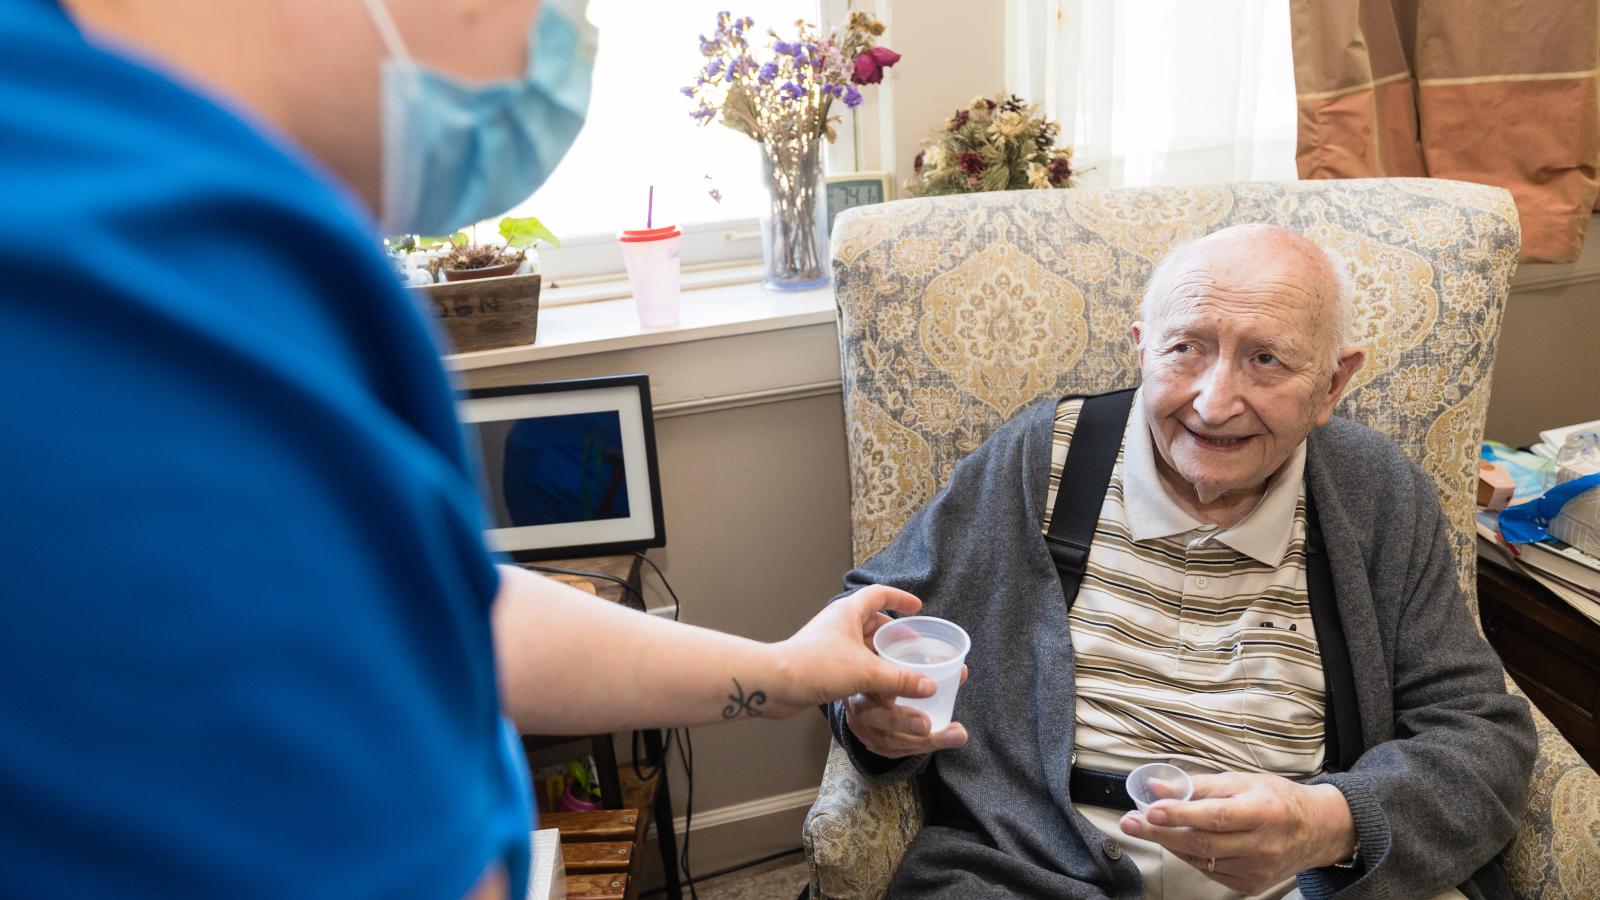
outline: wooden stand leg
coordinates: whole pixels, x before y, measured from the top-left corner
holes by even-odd
[[[599,778],[602,802],[603,807],[607,809],[623,809],[624,801],[618,771],[614,745],[610,734],[594,735],[591,739],[592,753],[594,757]]]

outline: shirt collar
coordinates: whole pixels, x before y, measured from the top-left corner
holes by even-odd
[[[1142,541],[1173,536],[1202,528],[1202,523],[1181,509],[1170,496],[1158,473],[1152,435],[1142,408],[1142,392],[1136,393],[1124,436],[1123,481],[1123,500],[1133,541]],[[1296,510],[1302,491],[1306,446],[1303,440],[1286,462],[1268,480],[1266,490],[1256,507],[1235,525],[1216,534],[1216,540],[1273,568],[1280,566],[1289,544]]]

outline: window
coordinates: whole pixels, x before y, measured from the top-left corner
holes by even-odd
[[[600,32],[592,98],[585,127],[548,182],[510,214],[538,216],[564,243],[560,250],[541,249],[541,263],[548,278],[570,279],[621,272],[622,260],[614,235],[623,228],[644,228],[648,190],[654,185],[654,224],[678,224],[685,232],[684,265],[756,259],[761,255],[754,222],[763,199],[756,143],[716,123],[702,127],[690,119],[691,104],[680,92],[704,63],[697,37],[714,31],[717,13],[727,8],[755,19],[756,46],[764,46],[768,27],[788,34],[795,19],[819,20],[819,0],[676,0],[670,3],[641,3],[636,0],[592,0],[587,15]]]
[[[1214,0],[1200,5],[1184,0],[1014,0],[1008,40],[1008,75],[1017,89],[1063,125],[1063,139],[1075,148],[1075,168],[1090,169],[1078,183],[1090,187],[1295,179],[1296,108],[1287,4],[1277,0]]]

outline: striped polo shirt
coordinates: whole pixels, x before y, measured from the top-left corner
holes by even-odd
[[[1304,778],[1321,771],[1324,757],[1324,678],[1307,594],[1304,442],[1270,479],[1257,506],[1236,525],[1223,530],[1192,518],[1169,497],[1159,478],[1150,430],[1137,393],[1093,539],[1088,567],[1069,619],[1076,660],[1076,764],[1121,773],[1146,762],[1169,761],[1195,772],[1236,771]],[[1047,531],[1061,472],[1082,401],[1067,400],[1058,405],[1044,527]]]

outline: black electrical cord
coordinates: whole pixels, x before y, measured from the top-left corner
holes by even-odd
[[[516,565],[527,570],[544,573],[565,575],[602,580],[616,584],[625,591],[633,594],[642,606],[646,604],[643,592],[634,587],[625,579],[605,573],[547,565],[541,563],[521,562]]]
[[[656,573],[658,578],[671,597],[674,605],[673,610],[673,621],[680,621],[681,606],[678,597],[658,565],[641,552],[635,552],[632,554],[651,567]]]
[[[692,737],[688,733],[688,729],[674,730],[674,738],[677,744],[687,783],[687,792],[685,808],[685,828],[680,849],[680,867],[692,900],[698,900],[694,877],[690,869],[689,858],[692,829],[693,803],[694,789]]]

